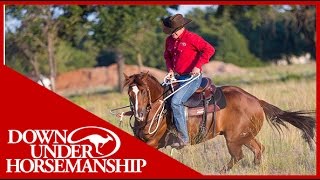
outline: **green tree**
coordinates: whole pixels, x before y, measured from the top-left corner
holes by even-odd
[[[6,6],[6,18],[13,18],[21,22],[21,25],[13,30],[8,29],[6,32],[6,39],[8,43],[6,46],[9,63],[15,66],[24,64],[25,65],[31,64],[33,68],[25,68],[26,71],[33,71],[39,77],[40,73],[49,75],[52,83],[52,90],[55,91],[55,78],[58,72],[61,72],[77,68],[84,66],[93,65],[98,50],[93,46],[93,42],[88,32],[91,24],[87,19],[88,14],[92,13],[92,10],[86,6],[59,6],[48,5],[44,6]],[[24,63],[10,62],[14,60],[14,49],[17,49],[19,54],[20,59],[25,59],[28,63]]]
[[[275,5],[271,6],[235,6],[221,7],[220,14],[232,14],[230,16],[233,23],[240,32],[245,36],[249,43],[250,51],[259,58],[265,61],[270,61],[284,57],[289,57],[292,55],[301,55],[309,51],[315,57],[315,6],[293,5]]]
[[[248,66],[259,65],[262,63],[258,59],[265,61],[271,61],[285,57],[288,59],[291,55],[301,55],[309,51],[315,58],[315,6],[311,6],[297,5],[293,6],[285,5],[261,6],[254,5],[236,6],[232,6],[218,5],[220,6],[208,8],[204,11],[197,9],[188,15],[196,20],[196,24],[189,26],[195,31],[200,33],[216,46],[217,50],[216,54],[216,58],[223,58],[223,61],[231,62],[243,66]]]
[[[198,33],[201,35],[216,48],[215,59],[219,59],[225,62],[232,63],[241,66],[257,66],[262,64],[249,50],[248,42],[245,37],[241,34],[235,26],[227,13],[221,16],[216,16],[218,9],[209,8],[204,11],[200,9],[196,9],[189,13],[187,16],[193,19],[193,23],[190,24],[189,28],[193,31]]]
[[[58,34],[59,40],[56,46],[57,46],[56,55],[59,60],[58,67],[58,73],[72,70],[84,67],[92,67],[96,65],[96,58],[100,50],[98,46],[97,47],[94,38],[93,40],[92,28],[94,23],[95,22],[88,17],[95,14],[95,6],[60,6],[63,13],[59,16],[59,20],[62,22],[59,28]]]
[[[87,40],[82,43],[83,44],[81,48],[77,48],[72,45],[73,44],[68,41],[64,40],[59,40],[59,41],[56,45],[56,59],[58,59],[59,60],[57,64],[57,74],[77,69],[84,67],[94,67],[96,64],[96,56],[98,55],[99,49],[99,48],[95,46],[95,42],[90,40]]]
[[[145,35],[153,31],[154,31],[155,27],[159,25],[161,15],[165,14],[166,10],[163,6],[97,6],[98,22],[95,26],[94,30],[95,34],[94,35],[96,40],[102,48],[108,49],[114,52],[118,66],[119,84],[119,91],[122,92],[123,88],[123,71],[125,60],[125,53],[130,47],[136,55],[138,61],[142,66],[142,53],[144,52],[144,48],[149,45],[145,43],[149,37]]]

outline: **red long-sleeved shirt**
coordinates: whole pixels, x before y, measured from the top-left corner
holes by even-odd
[[[181,35],[176,39],[171,36],[167,36],[165,47],[164,57],[166,61],[166,64],[168,71],[171,69],[175,72],[181,75],[190,73],[195,66],[201,70],[202,70],[202,65],[209,62],[209,60],[215,51],[214,47],[204,40],[203,38],[196,34],[185,29]]]

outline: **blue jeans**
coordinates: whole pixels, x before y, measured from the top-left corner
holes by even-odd
[[[171,106],[173,113],[174,123],[181,135],[181,137],[185,143],[189,142],[188,130],[187,129],[187,124],[185,116],[185,108],[183,104],[184,103],[186,102],[199,87],[201,83],[202,78],[202,74],[200,76],[189,84],[184,87],[174,94],[171,101]],[[191,76],[187,75],[185,76],[181,76],[177,77],[178,80],[182,80],[190,78],[190,77]],[[179,87],[180,87],[187,82],[181,82],[180,84],[179,82]]]

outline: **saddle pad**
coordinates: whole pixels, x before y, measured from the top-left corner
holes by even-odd
[[[208,108],[207,112],[210,113],[216,111],[218,111],[226,107],[226,100],[222,90],[221,87],[217,87],[217,88],[214,94],[214,97],[211,97],[210,102],[209,100]],[[196,106],[185,106],[188,107],[188,116],[193,116],[202,115],[204,112],[203,100],[200,100],[199,103],[198,102]],[[215,104],[215,108],[214,109],[214,104]],[[208,101],[207,99],[206,101]],[[215,100],[215,103],[214,102]]]
[[[186,107],[186,110],[188,113],[189,118],[191,116],[202,116],[204,113],[204,107],[200,107],[190,108]],[[216,112],[220,110],[219,106],[212,104],[210,105],[208,105],[207,113],[209,113]]]
[[[221,109],[225,107],[226,106],[226,102],[225,97],[222,91],[221,87],[217,87],[216,90],[213,95],[211,93],[211,96],[206,96],[206,101],[209,101],[209,104],[214,104],[214,100],[216,103],[220,108]],[[196,93],[192,95],[187,102],[184,103],[184,106],[186,106],[190,108],[198,107],[202,107],[204,106],[203,101],[203,95],[200,93]]]

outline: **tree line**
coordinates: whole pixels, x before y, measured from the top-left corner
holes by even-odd
[[[161,18],[168,16],[170,9],[179,9],[178,5],[167,6],[163,5],[151,6],[132,6],[126,5],[122,6],[80,5],[65,6],[59,5],[46,5],[36,6],[26,5],[20,6],[10,5],[5,8],[6,25],[5,32],[5,59],[7,65],[24,74],[38,77],[42,74],[49,76],[52,82],[52,89],[55,90],[54,80],[58,74],[83,67],[89,67],[106,66],[113,63],[118,63],[119,83],[119,90],[122,91],[122,75],[124,64],[136,64],[140,66],[148,66],[165,70],[165,63],[163,57],[165,35],[162,31]],[[194,9],[185,16],[193,20],[186,28],[199,34],[212,44],[216,49],[216,54],[211,58],[242,66],[261,66],[280,58],[288,58],[293,55],[302,55],[308,52],[315,58],[315,6],[305,5],[280,5],[256,6],[252,5],[232,6],[217,5],[208,7],[204,9]]]

